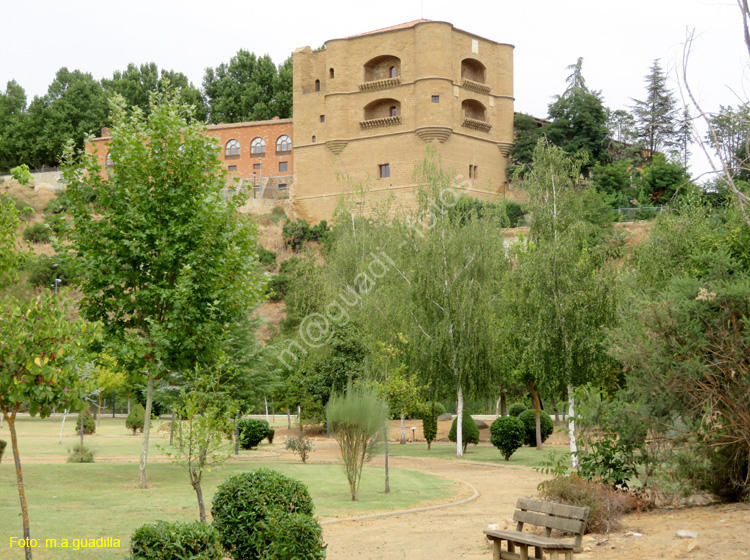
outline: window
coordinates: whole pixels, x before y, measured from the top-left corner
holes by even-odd
[[[334,78],[334,70],[335,69],[331,68],[329,70],[329,78],[332,79]]]
[[[474,165],[469,165],[469,178],[477,179],[478,177],[478,166]]]
[[[390,168],[388,163],[384,164],[379,164],[379,178],[386,178],[390,177]]]
[[[432,103],[439,103],[439,95],[432,95],[432,99],[431,97]]]
[[[315,143],[316,141],[316,137],[314,134],[312,137],[312,142]]]
[[[115,165],[114,164],[112,157],[110,153],[107,153],[106,158],[106,167],[111,168]]]
[[[397,107],[395,106],[391,106],[389,110],[389,116],[393,117],[397,116]]]
[[[319,79],[315,81],[315,87],[314,91],[317,92],[321,91],[320,90],[320,81]]]
[[[277,154],[280,153],[287,153],[291,152],[292,147],[292,143],[290,137],[286,135],[282,135],[277,139],[276,146],[276,150]]]
[[[280,183],[278,186],[279,189],[286,189],[288,188],[288,184],[284,183]]]
[[[287,172],[288,170],[288,162],[284,161],[280,162],[279,163],[279,171],[282,172]]]
[[[325,115],[320,115],[320,122],[323,123],[325,122]]]
[[[265,155],[266,147],[265,141],[261,137],[256,137],[251,144],[251,155],[261,156]]]
[[[253,169],[255,170],[259,170],[261,169],[261,165],[260,163],[257,163],[253,164]]]
[[[235,139],[231,139],[233,140],[228,141],[226,145],[225,155],[228,157],[239,156],[240,154],[240,143]]]
[[[228,170],[231,171],[237,171],[237,166],[235,165],[230,165],[229,167],[228,165]]]
[[[398,75],[398,71],[396,67],[397,66],[391,66],[389,70],[389,74],[390,78],[396,78]]]

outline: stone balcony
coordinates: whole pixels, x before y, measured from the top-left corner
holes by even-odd
[[[359,84],[359,91],[375,91],[389,88],[394,87],[400,85],[401,81],[401,76],[396,77],[364,82]]]
[[[467,89],[481,94],[490,94],[491,88],[485,84],[466,79],[463,79],[462,86]]]
[[[470,129],[477,130],[483,132],[489,132],[492,126],[491,124],[484,121],[466,117],[463,122],[462,126]]]
[[[379,118],[360,121],[360,126],[362,130],[369,130],[377,128],[393,126],[400,125],[402,124],[401,116],[392,116],[390,117]]]

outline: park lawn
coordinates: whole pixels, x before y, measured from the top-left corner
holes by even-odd
[[[542,463],[550,460],[550,454],[561,455],[569,450],[567,447],[555,446],[544,446],[541,452],[532,447],[524,446],[519,449],[511,456],[509,461],[505,461],[498,449],[489,443],[481,442],[477,446],[469,444],[461,460],[475,461],[496,464],[506,466],[518,466],[533,467],[542,466]],[[404,445],[394,444],[388,446],[390,456],[433,458],[448,460],[459,460],[456,456],[456,444],[447,442],[433,442],[429,451],[425,442],[417,442]]]
[[[124,420],[103,421],[97,436],[86,437],[86,444],[98,449],[99,459],[110,458],[93,464],[67,464],[61,462],[68,448],[78,441],[66,424],[63,445],[57,443],[61,418],[42,420],[21,417],[18,421],[19,443],[22,455],[24,480],[29,507],[32,538],[39,539],[39,547],[34,550],[35,559],[79,559],[88,560],[121,559],[127,556],[130,534],[141,525],[159,520],[190,521],[198,519],[197,501],[185,470],[162,459],[149,463],[149,489],[137,489],[140,437],[134,437],[124,430]],[[217,486],[230,476],[262,467],[275,469],[306,484],[315,503],[317,517],[338,518],[411,508],[430,503],[450,501],[460,490],[455,482],[410,470],[390,469],[391,494],[383,494],[384,476],[382,467],[365,467],[358,502],[352,502],[343,467],[339,464],[304,464],[273,456],[279,451],[279,444],[262,444],[258,450],[242,451],[240,457],[204,474],[203,489],[208,511]],[[10,548],[10,537],[22,537],[22,528],[12,453],[8,446],[0,468],[0,558],[10,560],[23,559],[23,548]],[[119,539],[120,548],[87,549],[73,550],[73,539],[101,538]],[[152,454],[163,454],[154,443],[168,444],[168,433],[152,439]],[[58,546],[67,538],[70,548],[45,548],[46,539],[56,539]],[[0,439],[9,440],[6,424],[0,431]]]

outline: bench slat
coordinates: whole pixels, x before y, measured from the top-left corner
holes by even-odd
[[[556,517],[540,513],[529,511],[516,510],[513,517],[514,521],[533,524],[542,527],[547,527],[575,534],[581,534],[585,527],[585,521]]]
[[[523,510],[538,512],[571,519],[584,520],[588,518],[589,512],[589,508],[556,503],[539,500],[534,500],[526,498],[519,498],[516,507]]]
[[[531,546],[538,546],[550,550],[573,550],[576,546],[572,543],[567,543],[556,540],[522,532],[502,530],[493,530],[487,529],[483,531],[488,537],[506,540],[514,543],[525,544]]]

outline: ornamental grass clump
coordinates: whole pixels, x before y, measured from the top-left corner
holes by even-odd
[[[345,394],[334,394],[328,402],[327,416],[333,435],[340,447],[353,502],[358,500],[358,492],[364,463],[370,460],[385,430],[385,423],[389,415],[389,408],[387,402],[379,397],[375,391],[365,387],[349,385]]]

